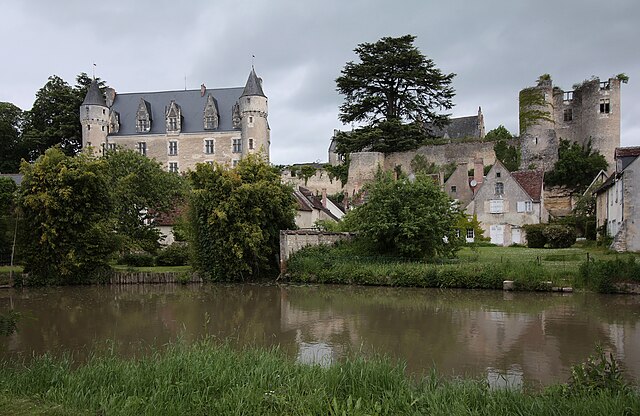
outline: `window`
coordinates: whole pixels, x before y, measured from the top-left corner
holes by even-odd
[[[496,177],[499,178],[501,177],[501,172],[499,171],[497,172],[496,173]]]
[[[104,131],[105,131],[105,126],[101,126],[101,130]]]
[[[248,146],[250,150],[253,150],[254,148],[254,139],[252,138],[251,137],[248,141]]]
[[[248,127],[253,127],[254,125],[253,123],[254,119],[253,121],[253,116],[249,116],[248,119]]]
[[[610,113],[610,100],[608,99],[600,99],[600,113],[606,114]]]
[[[175,117],[170,117],[169,120],[169,129],[167,130],[173,131],[177,131],[178,129],[178,125],[177,118]]]
[[[490,200],[490,213],[503,213],[504,211],[504,207],[503,200]]]
[[[87,125],[87,130],[90,131],[91,127],[91,125]]]
[[[205,142],[205,154],[213,154],[214,152],[214,140],[212,139],[206,139]]]
[[[104,108],[102,111],[103,116],[104,115],[106,114],[106,110]]]
[[[110,151],[115,151],[116,149],[116,144],[114,143],[108,143],[107,145],[107,149]]]
[[[466,231],[466,238],[469,239],[473,239],[475,237],[474,233],[474,229],[472,228],[467,228]]]
[[[217,127],[217,118],[213,116],[206,116],[205,119],[205,129],[209,130],[218,128]]]
[[[168,152],[170,156],[173,156],[178,155],[178,142],[176,141],[169,141],[169,147]]]
[[[146,142],[138,142],[137,145],[137,149],[140,154],[145,155],[147,154],[147,146]]]
[[[568,109],[564,109],[563,114],[563,118],[565,122],[572,121],[573,117],[572,116],[572,109],[570,108],[566,108]]]
[[[178,163],[176,162],[169,162],[169,172],[176,173],[180,172],[179,171],[178,167]]]
[[[533,208],[532,201],[518,201],[516,205],[517,205],[517,212],[521,213],[522,212],[532,212]]]
[[[140,119],[139,117],[136,122],[136,131],[139,132],[148,132],[150,129],[150,125],[149,120],[145,119]]]
[[[232,166],[235,168],[238,165],[239,161],[238,159],[234,159],[232,162]]]
[[[451,191],[452,193],[456,193],[457,191],[457,186],[451,186]]]
[[[241,153],[242,151],[242,144],[241,139],[233,139],[232,152],[235,153]]]
[[[496,182],[495,187],[495,194],[498,195],[503,195],[504,193],[504,184],[501,182]]]

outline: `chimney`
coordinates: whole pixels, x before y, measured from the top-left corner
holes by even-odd
[[[484,175],[484,170],[483,159],[481,158],[478,158],[474,159],[474,180],[475,180],[477,184],[476,186],[480,185],[483,181]]]
[[[322,204],[323,208],[327,208],[327,190],[326,188],[322,188]]]
[[[106,88],[105,93],[105,95],[107,107],[111,107],[112,106],[114,101],[115,101],[116,93],[115,89],[108,87],[110,88]]]
[[[205,97],[204,96],[206,92],[206,87],[204,83],[202,85],[201,83],[200,94],[201,92],[201,97]]]

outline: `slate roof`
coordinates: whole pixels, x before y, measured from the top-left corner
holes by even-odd
[[[94,79],[91,83],[88,90],[82,105],[99,105],[105,107],[107,106],[104,95],[102,93],[96,80]]]
[[[431,133],[436,137],[445,137],[453,139],[460,139],[468,137],[479,137],[480,131],[478,126],[480,122],[478,114],[473,116],[459,117],[450,119],[450,123],[446,126],[442,128],[434,128]]]
[[[541,195],[543,187],[543,182],[544,172],[541,170],[521,170],[510,173],[512,176],[532,199],[535,203],[541,201]]]
[[[266,97],[262,89],[261,80],[257,76],[253,68],[248,78],[247,82],[243,91],[242,96],[261,96]]]
[[[243,92],[242,86],[234,88],[207,89],[203,96],[200,89],[158,92],[126,93],[116,95],[112,108],[120,115],[120,127],[118,133],[109,134],[115,137],[121,136],[138,135],[142,137],[146,134],[166,134],[165,109],[173,99],[182,108],[182,128],[181,132],[186,133],[217,132],[222,131],[233,131],[232,118],[233,107]],[[218,103],[219,123],[218,129],[212,130],[205,130],[203,120],[207,97],[210,93]],[[136,133],[136,113],[141,99],[145,100],[148,104],[152,121],[149,133]]]
[[[316,209],[324,212],[336,221],[340,220],[328,209],[322,205],[322,199],[313,194],[309,189],[299,186],[297,191],[298,192],[294,191],[294,195],[298,204],[298,209],[304,211],[311,211],[314,209]]]
[[[6,177],[13,180],[16,184],[18,186],[20,186],[22,182],[24,175],[22,174],[0,174],[0,177]]]

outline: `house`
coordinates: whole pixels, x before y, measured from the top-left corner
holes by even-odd
[[[521,226],[548,222],[548,213],[544,207],[543,180],[543,170],[524,170],[513,172],[509,172],[500,161],[496,161],[475,193],[473,200],[469,203],[466,209],[467,214],[476,216],[482,227],[488,234],[493,244],[502,245],[523,244],[527,241]]]
[[[472,177],[469,176],[468,166],[466,162],[459,163],[456,169],[450,177],[445,181],[443,186],[444,190],[453,200],[458,202],[461,207],[465,207],[470,203],[473,198],[475,193],[483,182],[484,178],[483,169],[483,159],[476,158],[474,161],[474,172]]]
[[[337,222],[344,216],[344,210],[327,197],[326,189],[324,189],[320,197],[314,194],[308,189],[301,186],[294,190],[294,197],[298,205],[298,209],[295,221],[298,228],[313,228],[318,220],[323,220]]]
[[[615,172],[595,191],[596,199],[596,221],[598,229],[603,228],[607,235],[614,238],[611,248],[620,252],[627,251],[640,252],[640,147],[624,147],[615,149]]]
[[[180,172],[195,168],[196,163],[218,163],[234,166],[243,156],[256,153],[261,154],[265,160],[269,161],[270,131],[268,120],[268,103],[262,87],[262,82],[253,68],[244,87],[209,89],[203,84],[196,90],[141,92],[117,94],[111,87],[103,95],[95,79],[91,84],[79,110],[82,129],[82,148],[91,149],[96,154],[119,147],[134,149],[141,153],[162,163],[169,171]]]

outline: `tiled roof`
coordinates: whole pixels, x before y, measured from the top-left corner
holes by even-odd
[[[253,68],[248,78],[247,82],[243,91],[242,96],[261,96],[265,97],[261,84],[261,80],[257,76]]]
[[[635,157],[640,156],[640,146],[637,146],[633,147],[619,147],[615,149],[615,158],[628,157]]]
[[[112,109],[120,114],[120,128],[118,133],[111,133],[110,136],[121,136],[138,135],[142,138],[147,134],[166,134],[165,111],[173,99],[182,108],[182,133],[194,133],[205,132],[203,118],[208,96],[210,93],[216,101],[218,106],[219,122],[219,127],[211,132],[226,131],[233,131],[232,116],[232,109],[243,91],[241,87],[235,88],[207,89],[205,95],[201,94],[201,89],[158,92],[136,93],[125,93],[116,95]],[[149,133],[136,133],[136,115],[141,99],[145,101],[151,117],[151,129]]]
[[[463,117],[451,118],[449,124],[442,128],[433,128],[432,133],[435,137],[444,137],[452,139],[458,139],[470,137],[479,137],[480,133],[479,125],[480,121],[478,115]]]
[[[94,79],[91,83],[88,90],[83,102],[82,105],[99,105],[104,107],[108,106],[106,104],[105,98],[100,89],[96,80]]]
[[[540,201],[542,192],[544,171],[540,170],[522,170],[520,171],[516,171],[511,173],[512,176],[535,202]]]

